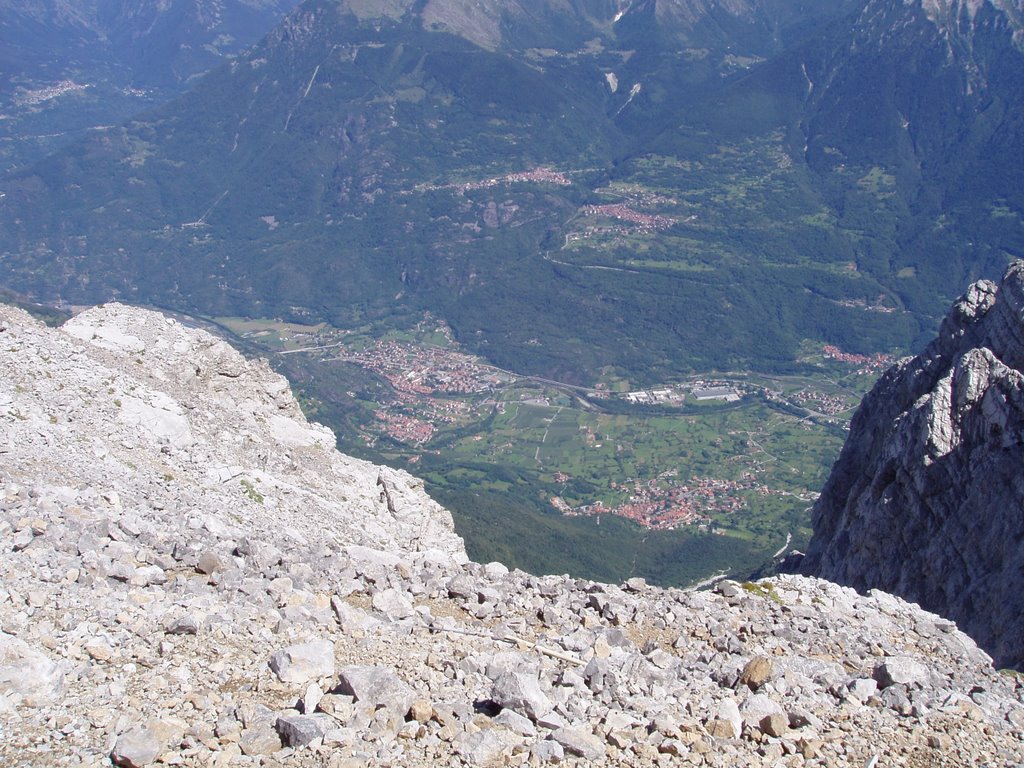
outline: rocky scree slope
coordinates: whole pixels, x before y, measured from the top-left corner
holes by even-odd
[[[935,339],[920,356],[903,361],[888,372],[861,403],[845,445],[813,513],[814,536],[800,570],[861,589],[881,588],[953,619],[994,657],[998,666],[1024,667],[1024,434],[1024,261],[1012,263],[1000,285],[979,280],[956,302]]]
[[[13,765],[359,766],[386,765],[690,764],[715,766],[1018,765],[1024,762],[1024,688],[1018,678],[994,672],[989,657],[951,622],[879,591],[864,595],[828,582],[794,575],[747,585],[725,582],[713,592],[654,589],[635,579],[619,587],[468,562],[448,517],[409,476],[338,455],[328,431],[304,421],[283,380],[210,336],[153,313],[115,305],[82,313],[59,330],[47,329],[19,311],[0,307],[0,680],[0,761]]]

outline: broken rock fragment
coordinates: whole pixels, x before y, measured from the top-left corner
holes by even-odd
[[[270,667],[282,682],[302,684],[314,680],[335,675],[334,644],[326,639],[288,647],[274,653],[270,660]]]

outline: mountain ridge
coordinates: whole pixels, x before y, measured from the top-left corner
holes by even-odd
[[[1001,283],[977,282],[960,298],[942,325],[939,337],[916,358],[906,360],[883,376],[864,400],[852,422],[849,438],[813,511],[814,534],[801,570],[862,589],[885,588],[955,620],[1004,666],[1024,665],[1020,623],[1024,614],[1020,586],[1024,488],[1017,472],[1024,449],[1021,443],[1024,414],[1024,333],[1020,320],[1024,307],[1024,261],[1011,266]]]
[[[3,280],[23,293],[87,304],[118,297],[197,313],[323,319],[340,326],[430,310],[447,319],[463,343],[507,368],[588,379],[612,365],[662,379],[671,368],[793,368],[801,340],[818,339],[863,353],[910,347],[964,282],[1001,271],[1024,244],[1019,178],[1016,86],[1024,63],[999,10],[977,11],[975,56],[992,65],[984,95],[960,87],[965,62],[926,58],[941,48],[935,26],[917,5],[872,0],[884,23],[876,32],[860,27],[846,0],[808,8],[794,1],[754,4],[635,4],[610,31],[595,21],[618,15],[615,5],[552,4],[550,24],[502,25],[501,5],[487,5],[489,22],[505,36],[489,51],[458,35],[426,28],[422,8],[405,3],[307,3],[250,52],[204,80],[184,98],[5,179],[0,225]],[[539,169],[566,174],[570,185],[461,186]],[[647,207],[627,215],[663,222],[651,232],[606,215],[605,202]],[[692,9],[703,9],[708,28],[686,26]],[[722,26],[718,15],[751,20],[744,29]],[[873,44],[868,50],[850,50],[855,33]],[[726,316],[726,323],[704,323],[693,314]],[[886,319],[861,306],[896,311]],[[872,93],[871,110],[853,96]],[[789,302],[794,312],[764,310]],[[942,104],[958,104],[945,121]]]

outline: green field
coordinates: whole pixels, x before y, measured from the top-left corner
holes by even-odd
[[[336,429],[341,450],[410,470],[426,480],[429,492],[452,510],[472,558],[483,561],[495,559],[536,572],[563,572],[615,582],[638,574],[657,584],[689,584],[725,571],[743,576],[763,566],[788,541],[798,549],[809,539],[809,510],[842,443],[849,414],[875,376],[826,358],[812,342],[804,345],[801,361],[810,375],[771,376],[742,372],[717,375],[744,395],[736,402],[684,400],[678,406],[636,405],[623,399],[631,381],[612,370],[592,389],[497,372],[479,359],[463,355],[447,331],[425,320],[397,331],[366,327],[345,330],[222,317],[219,324],[238,334],[251,350],[266,353],[295,382],[308,415]],[[473,392],[400,391],[419,368],[443,375],[449,360],[457,367],[472,364],[478,377],[495,376],[498,383]],[[621,516],[645,502],[664,511],[669,521],[656,530]],[[429,439],[388,431],[393,423],[429,426]],[[693,516],[675,525],[673,515],[692,507]],[[695,378],[670,383],[681,390],[694,385]],[[383,344],[391,356],[372,357]]]

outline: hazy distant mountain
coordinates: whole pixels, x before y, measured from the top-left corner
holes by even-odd
[[[828,209],[862,241],[857,266],[874,274],[913,275],[915,280],[898,280],[890,284],[908,310],[939,314],[941,303],[957,295],[957,287],[980,276],[999,277],[1011,257],[1024,255],[1024,99],[1024,28],[1021,1],[869,0],[856,14],[824,28],[819,36],[783,53],[724,91],[705,124],[715,131],[731,131],[743,112],[766,128],[784,121],[789,126],[788,149],[795,162],[806,164]],[[871,211],[857,203],[867,190],[879,199]]]
[[[88,303],[115,296],[202,312],[320,318],[344,324],[432,310],[447,318],[464,342],[507,366],[583,379],[608,364],[653,377],[674,369],[736,366],[792,368],[801,339],[825,340],[858,351],[907,346],[930,325],[966,278],[1001,272],[1011,255],[1023,252],[1020,2],[935,3],[756,0],[649,2],[404,2],[400,0],[310,0],[232,66],[212,72],[178,102],[73,147],[4,182],[0,226],[1,279],[26,292]]]
[[[179,82],[209,69],[223,58],[254,42],[296,5],[295,0],[173,0],[158,3],[147,0],[87,0],[81,3],[64,0],[0,0],[0,39],[5,89],[17,78],[39,79],[44,74],[58,79],[90,66],[123,69],[130,85],[144,87]]]
[[[297,0],[84,0],[0,0],[0,108],[4,112],[2,156],[7,167],[38,156],[59,144],[64,134],[75,136],[91,126],[120,122],[132,113],[181,92],[187,82],[258,40],[296,4]]]

